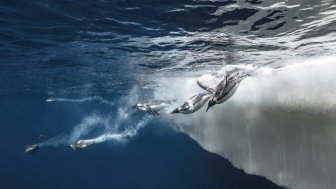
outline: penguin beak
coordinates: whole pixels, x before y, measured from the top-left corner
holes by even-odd
[[[170,113],[170,114],[179,113],[179,111],[177,107],[175,110]]]

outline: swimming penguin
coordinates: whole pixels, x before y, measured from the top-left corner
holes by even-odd
[[[175,109],[171,114],[175,113],[179,113],[188,114],[198,111],[200,108],[204,106],[204,105],[209,99],[212,95],[211,93],[207,92],[203,93],[200,93],[196,95],[195,95],[190,98],[181,106]]]
[[[151,100],[153,101],[148,101],[140,103],[138,103],[132,106],[132,108],[136,108],[140,110],[144,111],[152,115],[159,115],[159,113],[158,112],[162,110],[171,106],[171,103],[175,101],[176,100]]]
[[[90,140],[80,140],[72,144],[70,144],[70,146],[71,148],[76,151],[81,149],[84,148],[85,148],[91,145],[95,144],[95,142]]]
[[[46,102],[52,102],[56,100],[55,98],[50,98],[46,99]]]
[[[233,70],[225,73],[224,77],[216,87],[214,91],[214,93],[211,99],[209,100],[207,109],[205,110],[207,111],[213,106],[216,104],[220,104],[228,100],[236,91],[241,81],[248,76],[249,76],[249,73],[244,70],[235,69]]]
[[[37,144],[32,144],[34,145],[30,145],[25,148],[25,153],[29,154],[34,153],[38,151],[39,147]]]

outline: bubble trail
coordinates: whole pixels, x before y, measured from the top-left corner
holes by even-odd
[[[65,102],[80,103],[84,103],[93,101],[97,101],[102,104],[105,104],[111,106],[115,106],[115,103],[107,100],[99,96],[91,96],[93,97],[89,97],[78,99],[62,98],[50,98],[46,99],[46,102],[50,103],[53,102]]]

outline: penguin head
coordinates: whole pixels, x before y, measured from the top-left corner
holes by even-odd
[[[180,112],[179,108],[176,108],[175,110],[170,113],[172,114],[177,113],[181,113]]]
[[[213,106],[215,105],[217,101],[215,100],[217,99],[211,99],[208,103],[208,108],[207,106],[206,112]]]

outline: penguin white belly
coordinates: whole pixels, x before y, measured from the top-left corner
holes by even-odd
[[[171,105],[164,103],[160,103],[162,104],[154,105],[150,106],[151,109],[155,111],[159,111],[163,109],[167,108]]]
[[[210,95],[203,96],[202,100],[195,104],[193,104],[193,107],[188,109],[188,110],[182,112],[180,113],[187,114],[193,113],[197,111],[204,106],[206,102],[210,99],[211,95],[209,94]]]

